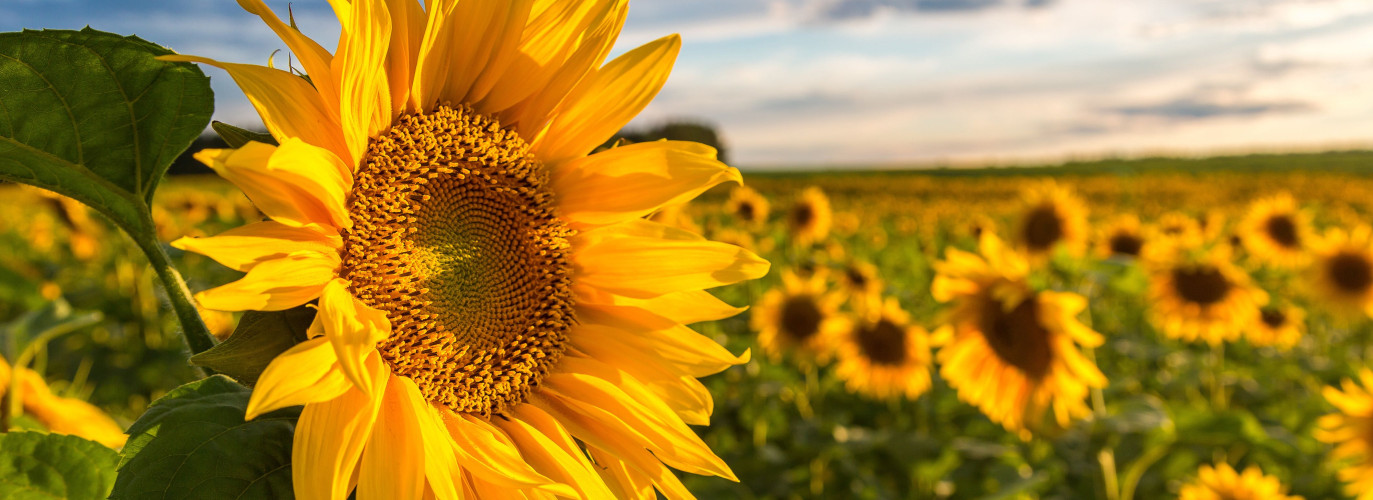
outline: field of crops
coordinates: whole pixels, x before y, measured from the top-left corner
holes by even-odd
[[[1341,475],[1368,475],[1358,467],[1373,437],[1373,404],[1357,380],[1373,349],[1373,245],[1373,153],[1331,153],[1187,160],[1118,161],[1023,169],[745,175],[746,190],[721,185],[689,204],[656,213],[653,219],[753,250],[773,264],[766,278],[712,291],[727,303],[750,309],[729,319],[692,325],[736,353],[751,352],[750,362],[702,380],[715,398],[711,426],[696,429],[741,481],[682,475],[688,487],[701,498],[1190,498],[1196,481],[1243,481],[1311,499],[1348,497]],[[59,396],[92,402],[124,428],[165,392],[197,377],[143,255],[122,233],[78,203],[8,184],[0,191],[0,322],[12,338],[38,339],[31,345],[1,345],[6,360],[22,359]],[[233,186],[212,176],[171,178],[158,192],[153,215],[161,240],[211,235],[261,217]],[[231,282],[242,275],[199,255],[171,250],[194,291]],[[45,413],[39,397],[12,425],[54,428],[77,425]],[[211,330],[222,338],[234,331],[235,315],[203,311]]]

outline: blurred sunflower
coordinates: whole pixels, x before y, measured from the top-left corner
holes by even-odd
[[[844,298],[828,289],[828,272],[821,269],[802,277],[789,270],[782,274],[783,287],[767,291],[752,311],[751,322],[752,328],[757,332],[759,344],[772,359],[780,359],[788,352],[796,352],[803,360],[825,362],[832,357],[835,342],[845,329],[848,321],[837,312]]]
[[[1264,262],[1281,267],[1294,268],[1304,265],[1308,258],[1307,246],[1311,240],[1311,227],[1309,214],[1300,210],[1292,197],[1286,193],[1272,197],[1258,200],[1252,204],[1247,214],[1241,223],[1238,233],[1248,253]]]
[[[732,190],[725,206],[726,212],[730,214],[743,226],[750,228],[757,228],[762,226],[767,222],[770,211],[770,205],[767,198],[751,188],[744,186],[739,186]]]
[[[1373,229],[1366,225],[1358,225],[1351,232],[1340,228],[1331,228],[1312,247],[1313,264],[1308,268],[1307,275],[1308,284],[1314,293],[1320,297],[1322,304],[1336,314],[1347,318],[1366,315],[1373,316]]]
[[[829,233],[832,221],[832,214],[829,199],[819,187],[812,186],[802,191],[800,195],[794,202],[787,215],[787,222],[789,231],[794,242],[803,246],[825,239]]]
[[[688,204],[684,203],[662,207],[648,216],[648,220],[663,225],[683,230],[691,233],[698,234],[702,234],[702,229],[687,211]]]
[[[1104,258],[1115,257],[1138,258],[1142,255],[1146,240],[1138,217],[1131,214],[1123,214],[1116,217],[1100,231],[1097,248],[1097,254]]]
[[[968,237],[975,242],[979,240],[984,233],[996,233],[998,230],[998,224],[996,220],[984,213],[972,214],[972,220],[959,226],[964,234],[962,235]]]
[[[1151,252],[1146,266],[1150,275],[1149,294],[1150,314],[1166,336],[1191,342],[1201,340],[1213,345],[1238,339],[1242,331],[1259,316],[1259,308],[1268,302],[1267,294],[1253,285],[1248,275],[1231,263],[1228,250],[1223,247],[1210,247],[1199,244],[1199,240],[1186,241],[1174,240],[1161,245],[1158,252]]]
[[[1023,192],[1024,204],[1014,242],[1033,260],[1043,260],[1061,245],[1072,255],[1080,256],[1086,247],[1088,232],[1086,206],[1070,189],[1052,182],[1046,182]]]
[[[1163,215],[1151,226],[1152,230],[1150,239],[1171,240],[1177,240],[1189,242],[1203,240],[1204,231],[1197,219],[1179,212],[1168,212]]]
[[[23,413],[32,417],[54,434],[72,435],[95,441],[112,448],[121,448],[127,440],[123,428],[102,410],[83,400],[58,396],[53,393],[40,374],[27,368],[13,369],[7,361],[0,357],[0,395],[5,394],[12,383],[16,388]],[[12,380],[17,371],[18,380]],[[8,411],[1,407],[0,411]]]
[[[1340,480],[1345,483],[1345,493],[1360,500],[1373,500],[1373,419],[1373,393],[1368,392],[1373,386],[1373,370],[1365,368],[1359,371],[1359,384],[1347,378],[1342,381],[1342,387],[1326,386],[1323,391],[1324,398],[1339,411],[1320,417],[1313,435],[1320,441],[1334,445],[1331,455],[1332,460],[1342,462],[1343,467],[1338,472]]]
[[[1284,350],[1289,349],[1298,343],[1306,331],[1305,318],[1305,312],[1300,308],[1293,306],[1281,307],[1267,306],[1259,309],[1259,315],[1245,331],[1245,337],[1251,344],[1259,346],[1273,346]]]
[[[280,146],[252,142],[236,150],[204,150],[196,156],[244,191],[271,220],[243,226],[213,238],[178,240],[175,245],[248,273],[242,280],[198,294],[202,306],[222,310],[284,310],[318,299],[318,313],[308,340],[279,355],[259,378],[246,411],[249,419],[278,408],[304,404],[292,447],[295,494],[307,498],[345,499],[355,487],[358,499],[507,498],[514,496],[652,497],[652,487],[670,498],[691,496],[669,468],[736,479],[728,467],[687,425],[708,423],[712,399],[697,378],[745,361],[682,324],[736,314],[703,289],[763,276],[769,264],[747,251],[642,218],[664,207],[679,206],[718,183],[741,180],[738,171],[717,161],[714,149],[691,142],[659,141],[627,145],[588,155],[645,107],[663,85],[681,45],[675,34],[649,43],[605,63],[626,17],[626,1],[364,0],[331,3],[343,27],[338,51],[332,55],[256,0],[239,0],[280,36],[308,75],[189,56],[164,57],[221,66],[240,84]]]
[[[932,295],[940,302],[952,302],[946,325],[937,329],[931,344],[941,347],[937,355],[943,378],[958,392],[959,398],[977,407],[992,420],[1027,440],[1033,433],[1051,429],[1049,422],[1065,428],[1074,419],[1091,414],[1084,401],[1092,387],[1105,387],[1107,380],[1097,367],[1082,354],[1080,347],[1097,347],[1103,343],[1102,336],[1075,319],[1086,306],[1086,299],[1076,294],[1032,290],[1027,280],[1028,263],[1017,253],[1009,250],[993,234],[986,234],[980,242],[980,256],[949,248],[946,260],[935,264],[937,275],[931,286]]]
[[[1183,486],[1179,494],[1179,500],[1304,500],[1299,496],[1287,496],[1286,489],[1277,478],[1264,475],[1258,467],[1251,466],[1242,473],[1238,473],[1225,462],[1214,467],[1205,465],[1199,469],[1197,480]]]
[[[878,268],[869,262],[858,260],[851,260],[844,267],[839,280],[841,289],[850,300],[856,300],[860,298],[872,296],[880,294],[884,286],[878,275]]]
[[[910,324],[910,317],[892,297],[869,309],[865,317],[852,322],[846,332],[839,337],[837,352],[837,374],[851,391],[881,399],[904,397],[913,400],[929,389],[931,382],[930,370],[932,365],[928,335],[922,327]]]

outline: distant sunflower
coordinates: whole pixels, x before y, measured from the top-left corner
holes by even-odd
[[[1103,337],[1075,319],[1086,306],[1086,299],[1076,294],[1032,290],[1027,280],[1028,266],[1023,257],[1005,247],[993,234],[986,234],[980,242],[980,256],[949,248],[946,260],[935,264],[937,275],[930,289],[936,301],[953,303],[945,325],[936,332],[932,344],[941,347],[937,355],[943,378],[957,391],[961,399],[977,407],[993,421],[1026,439],[1035,432],[1052,429],[1051,422],[1062,428],[1091,413],[1084,401],[1092,387],[1104,387],[1108,382],[1100,370],[1081,353],[1081,348],[1102,345]]]
[[[688,204],[683,203],[669,206],[662,207],[647,217],[650,221],[697,234],[702,234],[702,227],[694,220],[688,211]]]
[[[964,236],[968,237],[974,242],[979,241],[982,235],[986,233],[996,233],[998,230],[998,223],[995,219],[983,213],[972,214],[972,219],[960,226]]]
[[[101,409],[83,400],[59,396],[53,393],[41,375],[33,370],[22,367],[15,371],[5,359],[0,358],[0,395],[5,394],[12,382],[11,378],[18,372],[17,388],[23,412],[39,422],[51,433],[77,436],[97,442],[112,448],[121,448],[127,440],[123,428]],[[9,408],[0,408],[1,412]]]
[[[1146,240],[1139,219],[1131,214],[1123,214],[1115,218],[1100,231],[1097,246],[1097,254],[1103,258],[1116,257],[1132,258],[1137,259],[1142,255]]]
[[[769,265],[756,254],[643,218],[665,207],[678,207],[716,185],[742,180],[738,170],[718,162],[714,148],[688,141],[651,141],[595,151],[649,104],[665,83],[682,43],[673,34],[609,58],[627,15],[628,1],[380,0],[330,1],[342,26],[338,50],[332,54],[271,11],[261,0],[238,0],[280,36],[305,73],[177,55],[163,59],[207,63],[227,70],[254,104],[277,145],[254,141],[234,150],[203,150],[195,156],[238,187],[270,218],[209,238],[177,240],[174,245],[247,273],[241,280],[197,294],[201,306],[221,310],[285,310],[317,300],[318,313],[307,340],[278,355],[261,375],[246,406],[247,419],[287,406],[303,405],[292,448],[292,480],[297,497],[328,499],[459,499],[563,496],[600,499],[655,488],[668,498],[690,496],[671,469],[735,479],[730,469],[688,425],[708,424],[713,403],[698,378],[746,361],[683,324],[737,313],[704,290],[765,275]]]
[[[888,298],[861,318],[852,322],[850,328],[840,336],[837,349],[838,359],[836,373],[851,391],[882,399],[902,397],[913,399],[925,392],[931,385],[931,356],[928,335],[922,327],[910,324],[910,317],[893,298]]]
[[[1245,337],[1251,344],[1261,346],[1273,346],[1283,350],[1288,349],[1296,345],[1304,334],[1306,329],[1305,320],[1305,312],[1300,308],[1293,306],[1281,307],[1267,306],[1260,309],[1258,318],[1245,330]]]
[[[1151,315],[1167,337],[1191,341],[1202,340],[1213,345],[1238,339],[1243,329],[1259,316],[1259,307],[1267,303],[1267,294],[1253,285],[1248,275],[1231,263],[1228,251],[1222,247],[1207,247],[1193,242],[1170,242],[1150,258],[1146,265],[1150,275],[1149,295]]]
[[[1320,417],[1314,435],[1320,441],[1334,445],[1330,458],[1343,464],[1337,475],[1345,485],[1345,493],[1360,500],[1373,500],[1373,393],[1368,392],[1373,386],[1373,370],[1365,368],[1359,371],[1359,384],[1350,379],[1344,379],[1340,387],[1328,386],[1323,389],[1323,396],[1339,411]]]
[[[1197,219],[1179,212],[1168,212],[1159,218],[1151,227],[1152,239],[1175,240],[1190,242],[1203,240],[1205,232]]]
[[[881,293],[883,284],[878,274],[878,269],[871,263],[859,260],[850,260],[841,273],[839,281],[842,289],[848,297],[855,298],[877,295]]]
[[[1024,204],[1014,241],[1032,260],[1044,259],[1058,247],[1064,247],[1071,255],[1080,256],[1087,245],[1088,231],[1086,206],[1070,189],[1052,182],[1048,182],[1026,190],[1023,194]]]
[[[1286,268],[1295,268],[1304,265],[1309,258],[1308,248],[1312,239],[1310,217],[1305,211],[1300,210],[1293,198],[1286,193],[1254,202],[1240,225],[1239,233],[1242,242],[1248,253],[1264,262]]]
[[[731,214],[741,225],[750,228],[759,228],[767,222],[770,212],[770,204],[767,198],[751,188],[744,186],[740,186],[732,190],[725,207],[727,213]]]
[[[819,187],[812,186],[802,191],[800,195],[793,204],[787,215],[787,223],[793,241],[803,246],[825,239],[829,233],[833,217],[828,197],[824,193]]]
[[[1304,500],[1299,496],[1288,496],[1286,487],[1275,477],[1264,475],[1258,467],[1251,466],[1242,473],[1237,472],[1227,464],[1222,463],[1214,467],[1203,465],[1199,470],[1197,480],[1183,486],[1179,495],[1179,500]]]
[[[1366,225],[1359,225],[1351,231],[1335,228],[1330,229],[1312,248],[1313,264],[1307,269],[1308,284],[1321,299],[1321,303],[1340,316],[1349,317],[1366,315],[1373,316],[1373,229]]]
[[[848,320],[840,315],[838,311],[843,298],[829,289],[827,272],[821,269],[804,278],[789,270],[782,274],[783,287],[766,292],[752,312],[751,323],[758,336],[758,343],[772,359],[779,359],[789,352],[794,352],[806,360],[825,362],[832,357],[835,340],[846,327]]]

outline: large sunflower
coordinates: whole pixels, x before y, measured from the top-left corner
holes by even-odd
[[[1242,331],[1259,317],[1259,308],[1267,303],[1267,294],[1253,285],[1249,276],[1230,262],[1229,253],[1225,247],[1201,245],[1198,239],[1161,241],[1157,252],[1151,252],[1146,265],[1150,274],[1149,297],[1152,318],[1168,337],[1192,341],[1202,340],[1213,345],[1238,339]]]
[[[1340,316],[1353,317],[1366,315],[1373,316],[1373,229],[1366,225],[1359,225],[1351,231],[1335,228],[1328,230],[1322,239],[1313,246],[1313,264],[1308,269],[1308,284],[1321,299],[1322,304]]]
[[[1309,214],[1301,210],[1290,195],[1283,194],[1255,201],[1240,225],[1238,233],[1248,253],[1264,262],[1286,268],[1295,268],[1304,265],[1308,258],[1307,250],[1312,238]]]
[[[1365,368],[1359,371],[1359,384],[1348,378],[1342,381],[1342,388],[1330,386],[1324,388],[1323,395],[1339,411],[1320,417],[1314,435],[1319,441],[1336,445],[1330,455],[1333,459],[1344,462],[1338,476],[1345,484],[1346,493],[1360,500],[1373,500],[1373,393],[1368,392],[1373,386],[1373,370]]]
[[[791,271],[782,273],[783,287],[767,291],[751,313],[751,325],[758,335],[758,343],[772,359],[779,359],[788,352],[796,352],[803,360],[828,361],[832,356],[835,342],[845,329],[849,321],[837,312],[844,298],[829,289],[827,272],[822,269],[803,277]]]
[[[1086,205],[1069,188],[1052,182],[1047,182],[1026,190],[1023,194],[1024,204],[1014,241],[1032,260],[1042,260],[1061,246],[1074,256],[1081,256],[1086,247],[1088,234]]]
[[[914,399],[929,389],[931,382],[930,370],[932,365],[928,335],[924,328],[910,324],[910,317],[892,297],[869,309],[865,317],[855,321],[839,339],[837,351],[838,357],[836,372],[851,391],[885,399],[904,397]]]
[[[1197,480],[1183,486],[1179,494],[1179,500],[1304,500],[1299,496],[1288,496],[1286,487],[1275,477],[1264,475],[1259,468],[1251,466],[1242,473],[1236,471],[1225,462],[1213,467],[1204,465],[1199,469]]]
[[[806,245],[823,240],[828,236],[831,227],[833,215],[828,197],[824,193],[819,187],[812,186],[802,191],[793,204],[787,215],[787,222],[789,231],[794,242],[801,245]]]
[[[697,378],[745,361],[681,324],[736,314],[703,289],[762,276],[769,264],[747,251],[641,218],[661,207],[679,205],[720,182],[740,180],[738,171],[716,161],[714,149],[694,143],[667,141],[632,144],[587,156],[643,108],[664,83],[680,46],[677,35],[658,39],[602,65],[624,21],[626,1],[362,0],[331,2],[343,27],[338,50],[332,55],[272,13],[260,0],[239,0],[282,38],[308,75],[180,55],[167,59],[211,64],[226,69],[253,102],[279,146],[252,142],[236,150],[205,150],[196,156],[242,189],[270,219],[211,238],[178,240],[175,245],[248,273],[242,280],[198,294],[204,307],[223,310],[283,310],[319,300],[309,340],[283,353],[262,373],[246,410],[250,419],[277,408],[304,404],[292,451],[295,493],[302,498],[344,499],[355,486],[358,498],[507,498],[520,495],[653,498],[653,487],[670,498],[690,497],[670,469],[735,478],[686,424],[706,424],[713,404]]]
[[[937,301],[954,303],[946,324],[936,332],[932,344],[941,347],[937,355],[943,378],[958,392],[960,398],[975,406],[994,421],[1025,438],[1038,431],[1052,429],[1051,422],[1065,428],[1073,419],[1091,414],[1084,401],[1091,387],[1104,387],[1108,382],[1098,368],[1081,353],[1081,348],[1102,345],[1103,337],[1075,319],[1086,306],[1086,299],[1076,294],[1032,290],[1027,280],[1027,264],[1022,256],[1006,248],[993,234],[985,234],[980,243],[980,256],[949,248],[946,260],[936,264],[937,275],[930,290]]]

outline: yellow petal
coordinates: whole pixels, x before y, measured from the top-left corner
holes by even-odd
[[[568,94],[589,74],[604,62],[619,35],[628,12],[627,1],[617,0],[609,13],[594,24],[584,33],[583,40],[569,58],[561,64],[545,84],[538,87],[537,92],[513,107],[498,114],[502,124],[513,127],[524,138],[537,138],[547,125],[555,110]]]
[[[384,312],[373,308],[355,298],[347,289],[348,281],[343,279],[332,279],[324,288],[320,297],[318,318],[323,327],[325,335],[332,345],[337,355],[339,364],[345,376],[355,384],[366,395],[379,395],[369,383],[373,378],[366,374],[364,361],[371,357],[377,357],[376,344],[390,335],[391,325]]]
[[[597,291],[588,287],[575,287],[579,304],[604,305],[619,305],[639,308],[681,324],[691,324],[704,321],[713,321],[730,317],[744,311],[748,307],[734,307],[717,298],[708,291],[700,290],[678,292],[648,299],[637,299]]]
[[[329,107],[311,84],[302,78],[281,70],[259,66],[221,62],[201,57],[182,55],[159,56],[162,60],[208,64],[223,69],[229,73],[255,108],[271,134],[281,143],[290,138],[299,138],[310,144],[324,148],[343,158],[356,158],[348,154],[340,127]]]
[[[357,390],[349,390],[339,397],[329,401],[306,405],[296,426],[292,451],[292,476],[296,497],[304,500],[336,500],[347,496],[362,453],[371,436],[384,397],[371,398]],[[378,357],[373,357],[377,369],[370,372],[377,376],[372,385],[384,391],[390,371]]]
[[[301,227],[313,224],[338,228],[352,226],[345,202],[352,185],[352,179],[348,169],[337,156],[322,148],[312,146],[299,139],[286,139],[279,148],[253,141],[236,150],[203,150],[195,154],[195,158],[213,169],[220,175],[236,185],[269,217],[278,222],[295,227]]]
[[[517,39],[531,5],[527,0],[513,2],[505,0],[434,0],[429,7],[429,18],[419,53],[411,97],[412,105],[424,110],[439,102],[470,103],[465,98],[491,59],[505,57],[494,53],[498,48],[505,47],[507,51],[513,51],[513,44],[507,43],[512,37]],[[514,31],[508,37],[507,31]]]
[[[499,110],[484,106],[483,101],[493,88],[502,84],[509,86],[516,84],[503,78],[513,63],[524,56],[517,51],[534,2],[533,0],[508,0],[508,7],[504,17],[495,18],[487,29],[487,38],[483,40],[483,51],[489,56],[485,65],[463,96],[463,102],[473,103],[476,111],[483,114],[493,115]],[[449,88],[456,97],[460,88]],[[499,26],[502,21],[504,26]]]
[[[610,342],[626,352],[652,356],[676,367],[683,372],[698,377],[708,376],[734,365],[747,362],[749,358],[748,352],[740,356],[735,356],[718,343],[682,325],[640,309],[620,306],[611,307],[584,305],[578,305],[578,317],[581,323],[571,334],[575,342]]]
[[[654,490],[652,481],[645,475],[631,468],[622,460],[609,453],[591,446],[588,451],[599,466],[597,470],[605,482],[614,492],[615,498],[626,499],[653,500],[657,498]]]
[[[500,76],[499,80],[482,99],[478,107],[489,112],[505,110],[547,88],[549,82],[580,49],[587,34],[616,14],[616,9],[622,9],[627,0],[554,0],[536,3],[522,34],[515,57]],[[582,68],[583,73],[591,68],[587,66]],[[565,94],[571,86],[560,91]]]
[[[425,487],[425,448],[416,407],[403,385],[408,379],[393,375],[385,385],[384,400],[378,413],[375,425],[361,458],[356,494],[359,499],[412,499],[421,497]],[[419,404],[427,406],[421,399]]]
[[[327,401],[341,396],[353,386],[339,369],[335,352],[324,338],[316,338],[298,344],[274,358],[258,379],[247,406],[245,420],[252,420],[265,413],[285,407]]]
[[[657,489],[670,499],[689,499],[694,498],[668,468],[642,445],[630,439],[630,435],[597,419],[585,416],[573,410],[558,398],[543,398],[534,400],[537,406],[555,417],[575,437],[586,444],[588,449],[597,450],[605,450],[606,454],[614,456],[651,480]]]
[[[195,296],[201,306],[212,310],[231,311],[257,310],[262,311],[276,311],[288,309],[304,304],[318,297],[326,284],[335,277],[340,261],[336,253],[323,254],[305,251],[291,254],[286,257],[260,262],[251,269],[245,277],[237,281],[199,293]]]
[[[676,292],[707,289],[765,276],[771,264],[747,250],[733,245],[717,242],[688,240],[660,225],[667,237],[643,236],[639,229],[656,226],[646,221],[631,221],[586,232],[574,238],[575,253],[574,265],[581,284],[624,296],[645,299]]]
[[[517,416],[506,420],[498,420],[498,424],[518,447],[529,464],[555,481],[573,487],[576,498],[612,498],[611,493],[595,472],[594,467],[560,426],[549,427],[546,421],[540,427]],[[520,405],[527,408],[526,413],[538,410],[527,405]]]
[[[444,415],[444,422],[454,441],[459,464],[477,478],[504,488],[518,489],[539,488],[560,494],[570,494],[571,490],[565,485],[559,485],[536,471],[523,459],[519,451],[504,433],[486,421],[464,414],[449,413]]]
[[[415,0],[386,0],[392,23],[390,47],[386,60],[387,77],[391,94],[391,112],[389,118],[392,122],[409,107],[409,99],[416,66],[425,29],[426,15],[419,3]],[[412,107],[411,111],[418,110]]]
[[[351,15],[348,23],[343,25],[337,57],[333,60],[332,73],[340,85],[339,122],[345,142],[352,158],[363,159],[369,139],[389,126],[391,122],[391,92],[388,84],[386,68],[386,55],[389,48],[392,27],[390,14],[381,0],[354,0],[351,4]]]
[[[570,340],[578,355],[588,357],[623,370],[642,382],[647,389],[671,408],[685,422],[691,425],[708,425],[713,409],[713,400],[708,389],[694,377],[654,356],[646,356],[639,352],[621,348],[616,344],[595,341],[601,336],[586,335],[572,335]]]
[[[228,267],[244,272],[263,261],[280,258],[296,252],[309,251],[325,254],[334,251],[341,246],[341,239],[334,229],[318,226],[294,227],[273,221],[264,221],[249,224],[229,230],[212,237],[202,238],[184,237],[172,242],[171,246],[183,250],[205,255]]]
[[[695,142],[656,141],[620,147],[570,161],[555,172],[553,185],[563,217],[571,222],[589,225],[605,225],[640,218],[663,207],[685,203],[718,184],[725,182],[743,182],[739,171],[716,160],[715,149]]]
[[[328,111],[332,120],[337,121],[339,96],[337,83],[334,79],[331,70],[333,56],[327,50],[295,28],[285,23],[261,0],[238,0],[239,5],[245,10],[260,17],[288,47],[308,76],[313,87],[318,90],[322,101]]]
[[[548,164],[555,164],[560,161],[584,155],[610,138],[640,112],[656,95],[666,81],[680,49],[680,36],[670,35],[625,53],[589,75],[566,97],[545,133],[534,145],[535,155]]]
[[[396,377],[393,382],[398,381],[404,388],[410,404],[415,410],[423,444],[425,476],[433,497],[439,500],[462,500],[461,483],[462,471],[456,459],[453,440],[442,420],[439,410],[429,404],[413,381],[404,377]]]

